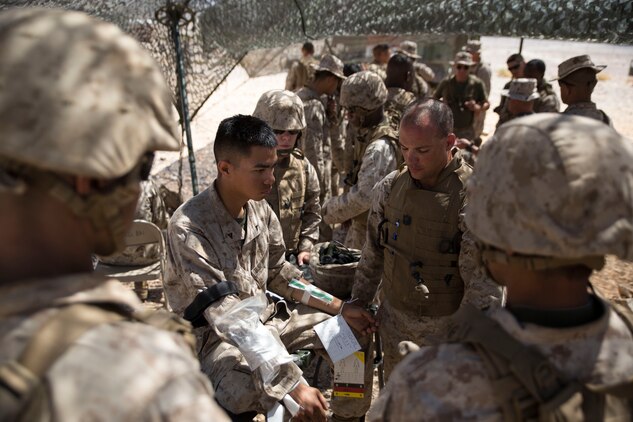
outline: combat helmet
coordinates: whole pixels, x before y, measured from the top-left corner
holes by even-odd
[[[32,8],[7,10],[0,14],[0,80],[5,82],[0,85],[0,189],[18,194],[30,188],[39,189],[57,198],[77,215],[88,218],[96,228],[105,228],[120,245],[127,225],[121,217],[121,209],[135,201],[138,194],[138,185],[126,184],[121,179],[139,169],[144,157],[156,150],[177,150],[179,146],[178,130],[172,115],[172,97],[157,66],[147,51],[116,26],[77,12],[49,9]],[[62,181],[60,174],[117,182],[116,188],[88,195],[79,195],[69,184]]]
[[[285,90],[271,90],[264,93],[260,98],[252,115],[263,120],[274,130],[304,130],[306,127],[303,102],[295,93]]]
[[[492,139],[482,148],[475,170],[468,183],[468,207],[465,218],[470,231],[487,247],[504,253],[493,255],[497,261],[504,262],[503,256],[517,259],[531,269],[541,269],[580,264],[597,269],[602,266],[605,254],[613,254],[625,259],[633,259],[633,144],[607,125],[593,119],[549,113],[540,113],[512,120],[499,128]]]
[[[381,106],[386,102],[388,94],[385,86],[381,78],[376,73],[369,71],[361,71],[350,76],[343,82],[340,95],[340,104],[345,107],[350,108],[355,107],[359,107],[369,111],[374,110]]]

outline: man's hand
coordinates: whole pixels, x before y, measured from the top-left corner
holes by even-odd
[[[326,421],[326,414],[328,407],[327,402],[318,389],[299,383],[289,394],[301,407],[300,411],[292,420],[305,421]]]
[[[297,256],[297,265],[302,266],[300,265],[305,265],[309,264],[311,254],[307,251],[302,251],[304,252],[300,252]]]
[[[480,111],[481,107],[479,104],[477,104],[474,100],[470,100],[465,102],[464,101],[464,106],[470,110],[471,111],[475,112]]]
[[[366,310],[364,308],[353,303],[344,303],[341,314],[347,323],[356,331],[364,335],[369,335],[377,331],[378,324],[374,317]]]

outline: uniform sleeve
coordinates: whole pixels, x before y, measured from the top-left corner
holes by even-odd
[[[305,138],[301,142],[302,149],[306,157],[314,167],[321,187],[323,184],[323,172],[324,168],[323,155],[323,146],[326,141],[324,134],[326,119],[325,111],[322,103],[318,100],[310,100],[305,103],[305,115],[307,126],[306,125]]]
[[[542,98],[540,106],[538,112],[550,112],[559,113],[559,103],[558,99],[556,95],[552,93],[553,94],[549,94]]]
[[[301,221],[301,226],[300,237],[298,247],[299,252],[310,251],[319,238],[319,225],[321,221],[321,210],[319,197],[320,193],[320,187],[316,172],[313,166],[305,159],[306,183],[305,196]]]
[[[445,78],[444,80],[442,80],[437,88],[434,93],[433,97],[438,100],[443,98],[446,85],[447,81]]]
[[[491,86],[491,68],[487,65],[483,65],[480,70],[480,78],[484,84],[486,97],[488,97],[490,92]]]
[[[297,87],[296,86],[296,73],[298,65],[298,62],[294,62],[288,72],[285,85],[285,89],[290,91],[294,91]]]
[[[343,127],[341,122],[335,124],[331,124],[330,128],[331,146],[331,155],[333,163],[337,171],[340,172],[344,171],[345,167],[345,137]]]
[[[368,147],[363,157],[362,162],[358,176],[358,183],[347,192],[342,195],[332,198],[325,203],[323,209],[323,219],[328,224],[342,223],[369,210],[371,203],[371,196],[374,185],[397,167],[395,155],[389,142],[384,140],[380,140],[371,143]]]
[[[363,247],[361,255],[361,259],[357,267],[352,292],[352,298],[359,299],[365,303],[370,303],[375,294],[382,276],[384,263],[384,249],[378,245],[378,228],[384,217],[384,204],[390,193],[395,178],[398,172],[394,171],[377,184],[374,190],[371,207],[368,218],[368,228],[366,241]]]
[[[479,309],[486,307],[496,307],[501,306],[503,299],[503,288],[491,278],[490,278],[481,258],[481,252],[473,236],[464,223],[464,215],[462,211],[460,214],[460,230],[463,232],[459,257],[459,266],[460,274],[464,283],[464,293],[462,304],[470,303]]]
[[[278,218],[268,205],[268,211],[267,219],[269,234],[269,238],[268,283],[267,287],[271,291],[289,300],[292,300],[288,283],[294,278],[301,278],[302,272],[285,259],[286,250],[283,238],[283,233]]]
[[[487,96],[485,90],[484,82],[478,79],[478,83],[476,85],[476,89],[475,93],[476,97],[476,101],[478,104],[482,104],[486,102],[487,102]]]

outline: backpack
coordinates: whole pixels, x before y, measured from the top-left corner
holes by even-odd
[[[98,326],[127,320],[143,322],[156,327],[181,334],[193,350],[195,342],[190,325],[175,315],[165,311],[151,311],[147,310],[132,312],[129,308],[114,302],[101,302],[97,303],[82,303],[66,305],[54,316],[42,324],[29,340],[21,354],[16,359],[0,364],[0,422],[32,421],[37,420],[46,421],[52,419],[51,402],[45,383],[45,376],[48,371],[83,334]]]
[[[560,372],[536,349],[527,347],[505,331],[499,323],[471,305],[463,305],[456,315],[460,327],[455,337],[470,344],[482,359],[487,369],[493,390],[501,405],[504,421],[580,421],[629,420],[633,402],[633,379],[618,385],[606,387],[580,383],[576,381],[567,382]],[[613,304],[614,309],[626,323],[629,329],[633,332],[633,312],[626,306]]]

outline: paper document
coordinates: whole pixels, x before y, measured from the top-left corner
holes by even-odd
[[[364,393],[365,387],[364,382],[365,360],[365,356],[364,352],[356,352],[351,355],[334,364],[334,378],[333,395],[338,397],[359,398],[364,398]]]
[[[349,326],[341,315],[337,315],[315,326],[314,329],[319,337],[332,361],[335,363],[349,356],[353,353],[361,349],[361,347]]]

